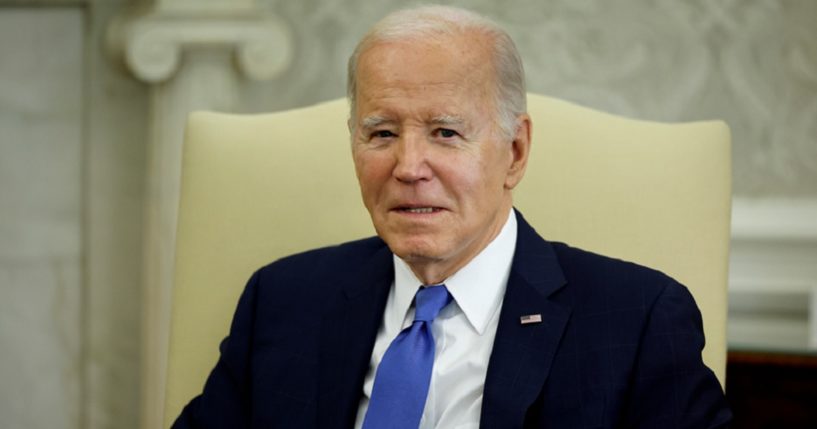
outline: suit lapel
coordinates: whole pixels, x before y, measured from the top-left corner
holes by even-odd
[[[318,384],[318,428],[340,428],[351,427],[354,423],[363,383],[391,284],[394,276],[393,271],[392,254],[384,244],[382,250],[378,251],[368,263],[362,265],[357,273],[352,274],[342,288],[341,296],[328,303],[329,307],[324,313],[319,347]]]
[[[570,314],[570,309],[550,300],[550,296],[566,283],[551,245],[539,236],[517,211],[518,228],[517,243],[510,275],[501,311],[495,340],[487,371],[481,415],[481,427],[521,427],[527,410],[541,392]],[[520,318],[529,315],[541,315],[541,323],[521,323]]]

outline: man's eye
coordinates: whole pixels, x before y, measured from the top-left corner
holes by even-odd
[[[388,138],[393,137],[396,135],[391,132],[392,131],[386,130],[379,130],[372,133],[372,137],[375,138]]]
[[[446,129],[442,128],[438,130],[440,137],[445,138],[450,138],[455,137],[458,135],[456,131],[450,129]]]

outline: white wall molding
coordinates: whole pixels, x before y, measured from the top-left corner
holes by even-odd
[[[729,289],[730,307],[728,340],[732,346],[760,348],[801,349],[817,347],[817,199],[753,199],[737,198],[733,201],[732,236]]]
[[[150,84],[149,127],[147,151],[144,240],[141,395],[141,428],[154,428],[162,426],[173,275],[183,130],[187,115],[194,110],[234,111],[239,105],[240,73],[254,79],[269,79],[284,70],[292,59],[292,45],[289,32],[279,19],[250,0],[209,0],[205,2],[185,0],[160,0],[146,3],[139,14],[127,14],[111,21],[107,34],[109,53],[113,59],[125,65],[137,79]]]
[[[750,240],[761,241],[767,240],[784,241],[796,241],[817,242],[817,199],[795,199],[773,198],[756,199],[744,198],[733,198],[732,229],[732,240],[746,241]]]
[[[264,80],[273,78],[285,69],[291,61],[292,54],[290,33],[279,18],[268,13],[243,13],[239,16],[216,16],[198,13],[187,16],[181,15],[177,9],[173,14],[159,12],[141,16],[124,17],[111,24],[110,46],[114,55],[121,58],[138,79],[150,83],[158,83],[169,79],[179,70],[182,53],[187,50],[205,48],[230,50],[234,52],[235,62],[243,73],[251,79]]]

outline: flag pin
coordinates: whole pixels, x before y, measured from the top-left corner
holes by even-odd
[[[541,314],[532,314],[530,315],[525,315],[520,317],[520,323],[524,325],[525,324],[529,324],[540,323],[542,322],[542,318]]]

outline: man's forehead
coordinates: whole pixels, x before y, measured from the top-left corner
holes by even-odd
[[[460,57],[447,53],[437,52],[426,55],[409,56],[397,51],[390,51],[388,57],[374,58],[363,58],[357,77],[356,98],[362,103],[371,102],[377,105],[388,105],[393,101],[401,102],[407,99],[420,102],[425,101],[432,104],[449,101],[456,104],[468,97],[480,97],[491,96],[495,83],[495,76],[493,68],[489,61],[464,60]],[[438,111],[433,114],[439,116],[458,113],[455,111]]]
[[[358,58],[359,69],[365,67],[375,69],[385,67],[396,62],[414,59],[421,59],[425,62],[439,66],[456,65],[466,67],[473,73],[485,68],[491,69],[489,60],[491,56],[490,49],[491,44],[481,34],[474,34],[470,35],[464,34],[446,34],[435,37],[427,36],[420,36],[402,39],[374,41],[363,50]]]

